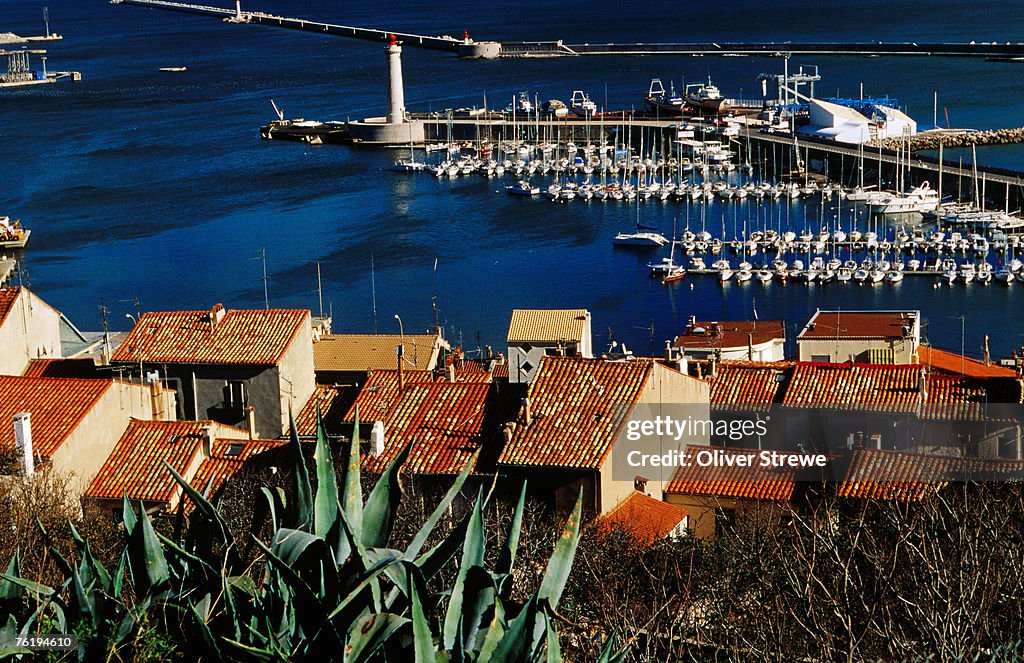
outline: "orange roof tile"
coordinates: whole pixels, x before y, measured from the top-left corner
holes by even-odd
[[[710,401],[713,408],[719,410],[768,411],[772,404],[780,400],[784,384],[788,379],[795,362],[765,362],[723,361],[718,364],[716,375],[710,382]]]
[[[360,421],[367,422],[386,419],[398,400],[398,370],[382,370],[372,372],[360,389],[358,397],[345,414],[344,421],[353,422],[355,415],[355,407],[358,407]],[[421,384],[433,384],[445,381],[443,376],[436,376],[431,371],[412,371],[408,370],[403,372],[406,387]],[[471,371],[455,371],[456,383],[488,383],[492,380],[490,374]]]
[[[316,434],[316,422],[317,408],[319,408],[325,429],[329,434],[334,434],[339,424],[346,421],[345,417],[352,405],[359,391],[359,387],[336,385],[317,385],[316,390],[299,413],[295,418],[296,428],[301,436],[312,436]]]
[[[74,359],[31,359],[24,373],[24,377],[76,378],[87,379],[101,377],[95,363],[92,358],[76,358]],[[110,379],[109,373],[103,377]]]
[[[397,365],[397,346],[404,343],[406,362],[412,362],[414,370],[428,370],[433,368],[432,363],[436,349],[441,341],[438,334],[416,335],[335,334],[322,336],[314,345],[314,367],[317,372],[361,372],[384,369],[394,369]]]
[[[899,339],[911,336],[906,327],[913,328],[918,312],[912,311],[817,311],[798,336],[798,340],[809,339]]]
[[[517,309],[513,311],[507,338],[508,343],[540,342],[564,340],[570,342],[580,342],[585,332],[588,312],[584,309],[552,310],[529,310]]]
[[[889,500],[918,501],[940,490],[952,482],[991,480],[1024,480],[1024,461],[968,458],[866,449],[854,451],[843,479],[838,488],[837,494],[842,497]]]
[[[25,411],[31,412],[33,447],[34,454],[44,458],[52,457],[54,453],[113,384],[114,380],[88,380],[53,378],[36,378],[16,376],[0,376],[0,437],[0,456],[9,456],[15,453],[14,431],[10,423],[15,414]]]
[[[716,451],[724,455],[735,455],[758,454],[758,450],[709,447],[698,445],[688,445],[685,451],[684,462],[675,471],[664,492],[671,493],[746,499],[788,501],[792,496],[795,487],[796,469],[789,467],[768,468],[760,466],[757,460],[750,466],[728,465],[724,463],[716,463],[702,466],[695,460],[699,451]]]
[[[15,302],[20,294],[21,287],[0,287],[0,326],[2,326],[8,315],[13,308]]]
[[[460,473],[471,454],[483,443],[486,432],[484,428],[490,384],[482,382],[466,383],[435,382],[414,384],[406,387],[385,418],[385,441],[383,454],[376,458],[368,456],[364,458],[364,468],[370,472],[383,472],[401,450],[411,442],[412,446],[404,470],[414,474],[432,474],[451,475]]]
[[[914,414],[926,419],[977,420],[983,418],[985,390],[955,377],[925,373],[926,398],[922,400],[920,389],[922,367],[915,365],[893,365],[830,363],[801,363],[796,364],[782,400],[783,405],[790,407]]]
[[[255,456],[269,450],[279,448],[287,444],[285,440],[241,440],[219,439],[214,442],[211,457],[203,460],[195,474],[190,481],[190,485],[201,493],[208,490],[207,495],[214,496],[222,485],[243,467],[245,463]]]
[[[168,503],[178,494],[180,487],[165,466],[165,461],[194,486],[203,489],[208,479],[213,478],[218,488],[222,480],[238,469],[232,463],[238,464],[259,452],[284,443],[271,440],[248,440],[246,431],[210,421],[153,421],[133,419],[85,493],[85,497],[96,499],[120,499],[127,494],[129,499]],[[212,433],[216,438],[212,445],[213,455],[208,459],[203,457],[203,429],[212,425]],[[230,436],[227,440],[217,436]]]
[[[597,526],[602,530],[606,531],[617,528],[629,532],[637,542],[643,545],[649,545],[670,535],[675,528],[687,517],[688,512],[682,507],[657,500],[641,492],[635,491],[597,522]]]
[[[604,462],[627,412],[621,405],[635,403],[653,370],[653,361],[649,359],[619,362],[571,357],[544,357],[527,392],[531,408],[532,422],[528,425],[519,425],[499,457],[499,464],[522,466],[566,467],[596,469]]]
[[[974,378],[986,378],[997,377],[1014,378],[1018,377],[1017,372],[1007,367],[991,364],[987,365],[980,361],[936,348],[922,346],[917,349],[918,358],[921,364],[928,366],[932,369],[944,373]]]
[[[180,474],[187,476],[189,467],[201,451],[202,437],[202,428],[211,422],[193,421],[150,421],[133,419],[85,493],[85,497],[92,498],[120,499],[125,494],[131,499],[166,502],[172,498],[178,487],[163,463],[167,462]]]
[[[153,362],[207,364],[240,364],[273,365],[278,363],[303,325],[309,323],[310,313],[305,310],[270,309],[266,310],[228,310],[211,334],[208,311],[160,312],[144,313],[138,323],[113,355],[113,362]]]

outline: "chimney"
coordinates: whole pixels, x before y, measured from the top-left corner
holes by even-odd
[[[255,407],[251,405],[245,407],[246,423],[246,428],[248,432],[250,440],[258,439],[259,436],[256,427]]]
[[[398,386],[399,393],[404,392],[404,346],[398,345],[396,349],[397,356]]]
[[[220,302],[212,307],[209,314],[210,331],[211,335],[215,332],[217,327],[223,319],[226,313],[224,306]]]
[[[753,353],[752,333],[748,333],[748,360],[752,362],[754,360]]]
[[[455,383],[455,377],[456,373],[454,364],[455,363],[451,362],[446,364],[446,378],[447,382],[451,383]]]
[[[925,369],[923,367],[919,373],[918,391],[921,402],[923,403],[927,402],[928,397],[927,384],[927,377]]]
[[[372,457],[379,458],[384,452],[385,432],[384,423],[378,420],[372,425],[370,436],[370,443],[369,452]]]
[[[201,430],[202,440],[202,453],[204,458],[208,459],[212,457],[212,448],[214,436],[213,431],[213,425],[204,425]]]
[[[522,399],[523,416],[523,420],[524,426],[530,426],[532,422],[532,413],[530,399],[531,398],[527,397]]]
[[[13,419],[15,438],[15,446],[20,462],[23,475],[26,479],[34,475],[34,456],[32,442],[31,419],[30,412],[21,412],[14,415]]]
[[[504,442],[506,446],[511,442],[514,433],[515,427],[515,423],[508,423],[503,426],[502,430],[502,434]]]
[[[708,374],[708,378],[712,379],[716,378],[717,374],[717,358],[713,355],[709,357]]]
[[[149,383],[150,387],[150,392],[152,416],[152,420],[157,421],[162,420],[165,414],[163,406],[163,395],[162,382],[158,379],[151,379]]]
[[[673,354],[672,350],[671,341],[667,340],[665,342],[665,361],[673,361]]]

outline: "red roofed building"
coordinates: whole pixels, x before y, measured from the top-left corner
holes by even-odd
[[[789,439],[806,447],[828,452],[865,448],[926,452],[938,452],[977,457],[1021,458],[1021,388],[1018,382],[998,379],[972,380],[929,372],[918,365],[827,364],[797,363],[781,399],[781,407],[787,414]]]
[[[933,347],[922,346],[918,348],[917,353],[918,362],[935,372],[951,375],[957,375],[970,378],[984,379],[989,378],[998,378],[1019,379],[1017,372],[1007,367],[994,364],[987,364],[977,360]]]
[[[682,536],[688,529],[688,513],[684,508],[658,500],[638,491],[634,491],[611,511],[597,521],[597,526],[605,532],[617,529],[627,532],[641,545],[648,546],[662,539]]]
[[[534,492],[560,510],[570,508],[582,487],[586,508],[596,514],[606,513],[637,489],[660,497],[665,478],[660,467],[633,468],[627,477],[622,462],[632,447],[621,438],[628,421],[652,419],[659,412],[706,419],[710,417],[707,383],[685,375],[651,359],[616,361],[570,357],[544,357],[527,392],[519,417],[499,458],[499,468],[504,474],[528,476]],[[707,430],[681,439],[665,440],[665,444],[681,448],[687,443],[708,441]],[[611,453],[621,443],[620,453]]]
[[[174,411],[173,393],[156,386],[142,386],[114,380],[16,377],[0,376],[0,456],[4,461],[3,474],[23,472],[27,464],[33,471],[47,465],[59,472],[71,475],[71,489],[80,495],[94,478],[132,418],[167,419]]]
[[[61,314],[27,289],[20,287],[0,287],[0,375],[21,375],[32,359],[62,356],[61,337]]]
[[[759,450],[690,445],[663,492],[665,501],[683,508],[689,513],[689,527],[697,537],[712,538],[722,524],[733,522],[745,512],[756,508],[763,515],[764,502],[775,503],[785,512],[793,496],[800,470],[785,465],[763,466]],[[820,480],[823,476],[820,469],[813,469],[807,478]],[[777,451],[777,457],[789,457],[795,454]]]
[[[308,310],[228,310],[219,304],[208,311],[158,312],[144,314],[114,354],[111,362],[127,370],[158,373],[178,395],[180,419],[209,420],[247,429],[253,426],[258,437],[271,438],[287,433],[289,413],[301,409],[315,391],[311,318]]]
[[[487,372],[475,370],[449,370],[444,377],[429,371],[404,371],[400,379],[397,371],[374,371],[342,419],[350,427],[358,412],[361,438],[369,439],[368,452],[363,461],[364,471],[382,473],[404,447],[412,445],[403,471],[416,476],[456,476],[477,449],[481,452],[474,470],[481,473],[494,473],[494,463],[501,437],[500,427],[510,416],[502,394],[498,393]],[[315,411],[311,419],[315,425]]]
[[[167,464],[198,490],[213,495],[228,478],[241,468],[243,462],[258,453],[282,445],[280,441],[250,440],[247,432],[210,421],[173,421],[167,422],[132,420],[83,496],[83,504],[110,512],[120,512],[125,495],[132,502],[142,501],[147,509],[175,510],[185,492],[167,469]]]
[[[915,363],[921,336],[921,316],[919,311],[824,311],[818,310],[797,337],[800,362],[846,362],[851,360],[858,363],[901,364]]]
[[[688,357],[700,360],[714,358],[722,360],[743,360],[759,362],[769,362],[782,361],[785,357],[785,332],[784,323],[780,321],[698,321],[695,317],[690,320],[685,331],[674,339],[673,346],[682,349]]]
[[[1020,482],[1024,477],[1024,461],[966,458],[952,456],[919,454],[867,449],[860,449],[853,452],[837,491],[839,497],[866,499],[912,501],[918,501],[936,493],[952,483],[967,481],[1009,481]]]

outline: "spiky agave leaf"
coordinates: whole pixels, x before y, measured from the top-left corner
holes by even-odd
[[[139,505],[138,522],[128,539],[129,563],[133,582],[137,595],[156,595],[165,590],[170,579],[170,572],[162,547],[142,502],[140,500]]]
[[[485,537],[482,512],[483,504],[482,491],[478,496],[468,524],[460,567],[450,598],[444,621],[443,638],[444,649],[451,649],[455,644],[456,638],[466,629],[463,623],[463,606],[467,575],[473,567],[482,566],[485,552]]]
[[[376,482],[368,498],[363,511],[362,543],[366,547],[384,547],[390,541],[401,496],[401,489],[399,483],[399,472],[409,455],[411,448],[411,443],[403,448]]]

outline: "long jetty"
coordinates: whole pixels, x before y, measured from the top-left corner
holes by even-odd
[[[262,25],[351,38],[368,41],[386,43],[392,33],[405,45],[445,51],[457,54],[464,41],[451,36],[432,36],[415,34],[394,30],[358,27],[315,21],[299,18],[291,18],[260,12],[241,12],[235,9],[175,2],[167,0],[111,0],[111,4],[131,5],[181,13],[214,17],[230,23]]]
[[[112,4],[120,4],[215,17],[232,23],[255,24],[385,43],[391,33],[405,45],[444,51],[469,59],[491,59],[495,58],[662,55],[783,57],[795,54],[825,56],[902,56],[965,57],[1024,62],[1024,43],[970,42],[966,43],[880,42],[741,42],[568,44],[561,40],[525,42],[521,41],[474,41],[466,37],[461,39],[448,35],[422,35],[381,28],[357,27],[258,12],[243,11],[238,3],[234,9],[163,0],[110,0]]]

